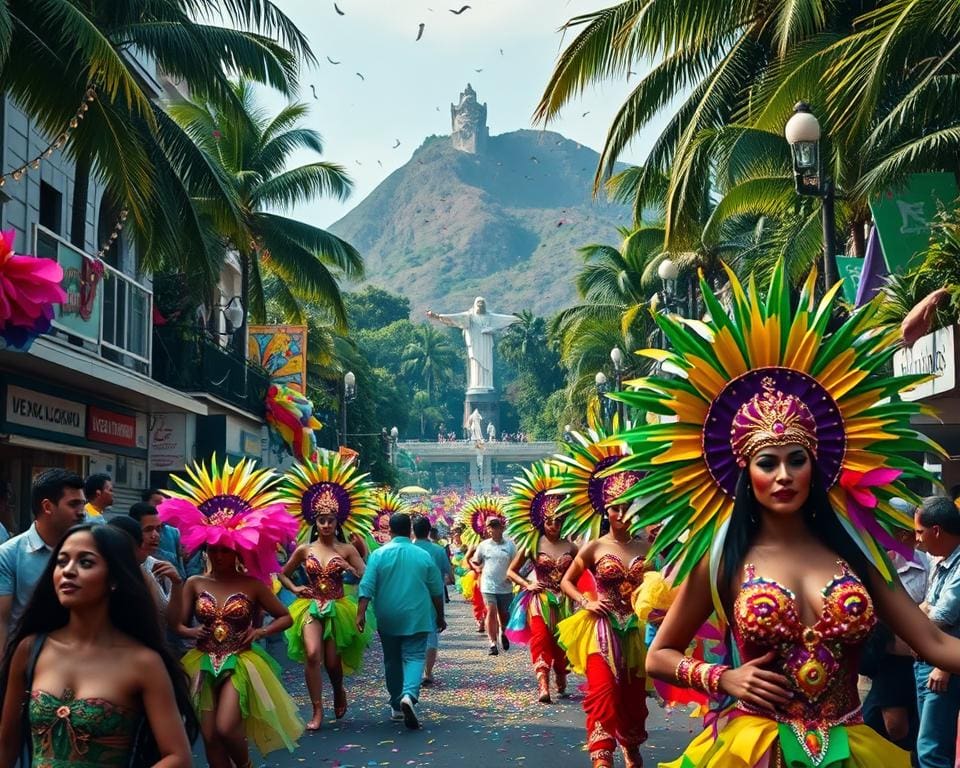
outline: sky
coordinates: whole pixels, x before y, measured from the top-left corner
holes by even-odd
[[[382,180],[408,160],[427,136],[450,134],[450,108],[469,81],[477,92],[479,101],[488,105],[488,123],[491,135],[532,127],[532,115],[565,39],[558,30],[569,18],[610,4],[603,0],[336,0],[337,12],[333,0],[276,0],[276,4],[287,13],[308,37],[320,64],[303,72],[299,98],[313,106],[308,126],[320,131],[324,139],[324,159],[343,165],[356,183],[348,201],[321,200],[290,212],[296,217],[322,227],[330,226],[371,193]],[[568,106],[547,128],[594,149],[602,147],[608,124],[631,87],[624,81],[596,87]],[[641,162],[659,126],[653,125],[621,157],[628,162]],[[283,106],[284,96],[264,91],[263,106],[273,112]],[[472,7],[457,16],[450,11],[467,4]],[[294,155],[296,162],[310,162],[312,155]],[[422,40],[416,41],[420,22],[425,25]],[[566,32],[566,44],[574,38],[574,32]]]

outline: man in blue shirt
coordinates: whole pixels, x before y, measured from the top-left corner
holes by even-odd
[[[442,632],[445,628],[442,582],[439,571],[430,556],[411,542],[411,516],[401,513],[391,515],[389,523],[392,540],[371,554],[359,588],[357,627],[362,633],[366,625],[366,610],[372,600],[383,650],[386,683],[392,710],[392,719],[403,720],[409,729],[420,728],[416,709],[424,668],[428,636],[433,631]]]
[[[173,564],[182,578],[186,578],[187,574],[180,542],[180,532],[175,526],[163,523],[160,528],[160,542],[156,549],[156,557],[161,560]],[[167,497],[157,488],[148,488],[141,493],[141,501],[157,508]]]
[[[429,539],[431,528],[429,518],[419,515],[412,520],[412,528],[414,536],[413,543],[430,555],[440,573],[444,585],[452,583],[452,567],[445,549]],[[422,684],[429,686],[433,684],[434,680],[433,673],[437,658],[439,645],[439,634],[434,630],[428,635],[424,674]]]
[[[914,513],[914,525],[918,546],[932,556],[943,558],[935,567],[930,579],[926,599],[921,607],[935,624],[950,635],[960,638],[960,509],[947,497],[927,497]],[[917,755],[920,768],[953,768],[956,756],[956,741],[960,711],[960,678],[918,659],[914,668],[918,697],[919,731],[917,741]]]
[[[61,469],[49,469],[37,476],[32,483],[31,504],[35,519],[30,528],[0,545],[0,648],[5,647],[8,633],[21,615],[49,561],[52,551],[70,527],[85,521],[83,479],[74,473]]]

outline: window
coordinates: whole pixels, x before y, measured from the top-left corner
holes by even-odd
[[[41,181],[40,186],[39,219],[39,224],[57,235],[62,235],[62,193],[48,183]]]

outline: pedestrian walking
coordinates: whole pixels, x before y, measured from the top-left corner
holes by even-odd
[[[439,570],[443,584],[444,596],[444,603],[448,602],[445,587],[453,581],[451,564],[446,549],[430,539],[433,529],[428,518],[422,515],[416,517],[412,522],[412,528],[415,544],[429,555]],[[434,682],[434,670],[437,659],[439,647],[439,634],[435,629],[428,635],[424,675],[422,684],[430,687]]]
[[[35,521],[26,531],[0,544],[0,648],[5,648],[8,631],[18,620],[47,565],[52,551],[70,527],[84,521],[83,480],[77,474],[61,469],[49,469],[39,474],[33,481],[30,500]]]
[[[509,650],[510,644],[505,632],[509,615],[509,611],[513,596],[513,586],[507,575],[510,565],[516,555],[516,547],[514,543],[504,538],[504,519],[497,516],[490,516],[486,522],[489,538],[480,543],[472,557],[471,564],[479,573],[479,586],[486,608],[486,631],[490,645],[488,653],[493,656],[498,654],[498,640],[504,651]]]
[[[372,553],[360,584],[357,628],[361,633],[365,631],[368,606],[372,601],[383,650],[386,684],[392,711],[391,719],[402,720],[409,729],[420,728],[417,706],[425,664],[427,642],[430,631],[442,632],[446,628],[441,577],[430,556],[411,543],[411,520],[409,515],[398,513],[391,516],[389,526],[392,538],[390,542]]]

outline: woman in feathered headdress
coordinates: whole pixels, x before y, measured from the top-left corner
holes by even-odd
[[[351,674],[359,668],[364,650],[370,642],[372,631],[369,625],[362,634],[356,628],[357,602],[355,597],[344,593],[344,576],[349,573],[359,580],[364,571],[364,561],[351,540],[369,532],[375,512],[370,500],[372,487],[352,464],[344,464],[337,452],[321,451],[318,461],[297,464],[285,476],[280,489],[282,501],[287,503],[289,512],[301,521],[301,543],[286,563],[280,575],[280,582],[297,597],[289,608],[294,623],[286,632],[289,658],[304,664],[304,671],[313,711],[307,730],[319,730],[323,720],[322,671],[325,667],[334,691],[334,713],[337,720],[343,718],[347,709],[347,697],[343,682],[344,674]],[[308,583],[298,585],[291,580],[301,566]]]
[[[838,283],[819,304],[814,299],[816,275],[810,274],[793,309],[783,263],[775,271],[764,301],[752,281],[747,289],[728,271],[734,303],[729,314],[702,279],[701,291],[712,319],[708,324],[657,316],[672,351],[650,351],[674,377],[656,376],[629,383],[635,390],[619,397],[633,406],[667,418],[635,428],[626,435],[635,453],[618,468],[643,470],[646,475],[627,492],[639,510],[632,525],[664,524],[653,547],[665,555],[681,588],[652,645],[646,662],[650,674],[731,702],[715,724],[691,744],[675,767],[742,768],[779,765],[842,768],[908,768],[911,757],[863,724],[857,687],[858,658],[879,614],[924,659],[951,672],[960,672],[960,641],[938,630],[905,594],[884,550],[900,548],[892,532],[913,522],[890,503],[893,497],[916,499],[901,481],[906,477],[933,479],[909,455],[938,450],[910,427],[910,416],[922,409],[896,396],[923,377],[888,375],[897,330],[871,327],[875,306],[855,313],[828,333]],[[694,633],[714,610],[729,621],[734,651],[729,666],[698,661],[684,654]]]
[[[373,496],[374,517],[372,527],[372,537],[376,543],[381,545],[389,542],[391,538],[389,530],[389,520],[392,515],[399,512],[412,515],[413,511],[412,507],[406,499],[397,492],[384,488],[376,491]]]
[[[559,643],[566,651],[572,670],[587,677],[586,694],[583,703],[587,728],[587,744],[593,766],[601,768],[612,766],[614,749],[620,744],[627,768],[641,767],[640,746],[646,739],[646,683],[644,667],[644,629],[631,607],[631,597],[649,569],[647,558],[649,545],[645,538],[637,538],[630,532],[626,506],[620,498],[641,476],[631,470],[603,476],[629,452],[621,434],[590,430],[587,437],[574,432],[566,454],[555,457],[563,466],[562,482],[551,492],[567,494],[557,511],[565,513],[562,535],[587,539],[561,581],[561,589],[581,609],[558,625]],[[581,577],[588,572],[592,575],[597,593],[586,594],[581,591]]]
[[[550,703],[550,669],[554,671],[557,691],[560,696],[566,696],[567,658],[556,639],[557,623],[570,614],[569,602],[560,591],[560,582],[578,552],[577,546],[560,536],[562,517],[557,511],[563,497],[548,493],[562,483],[559,466],[547,461],[535,463],[530,469],[523,468],[523,476],[515,479],[505,507],[507,520],[506,535],[515,542],[518,552],[508,571],[508,577],[523,590],[515,599],[511,608],[506,634],[510,640],[528,645],[538,685],[538,695],[540,703]],[[529,560],[533,565],[532,579],[521,577],[521,570]]]
[[[460,539],[465,549],[463,561],[469,569],[461,579],[461,589],[465,597],[472,605],[478,633],[483,634],[486,630],[487,609],[478,582],[479,570],[471,566],[471,560],[479,544],[488,537],[487,520],[491,515],[502,516],[502,502],[497,498],[479,494],[467,500],[461,508],[457,520],[457,525],[460,529]]]
[[[304,728],[295,704],[278,678],[279,666],[256,642],[286,629],[291,623],[290,614],[271,589],[271,574],[279,570],[278,549],[294,539],[298,525],[279,501],[275,488],[276,479],[268,469],[256,470],[252,461],[242,460],[235,466],[219,465],[214,455],[208,468],[204,463],[186,468],[187,479],[172,476],[180,489],[158,506],[160,519],[179,528],[184,548],[190,552],[204,548],[208,562],[208,573],[189,578],[183,588],[183,614],[178,633],[196,641],[196,648],[187,652],[181,662],[191,679],[193,699],[198,710],[207,758],[211,768],[245,768],[251,764],[247,740],[252,740],[262,754],[283,748],[293,751]],[[264,612],[274,618],[266,628],[257,628],[254,621]]]

